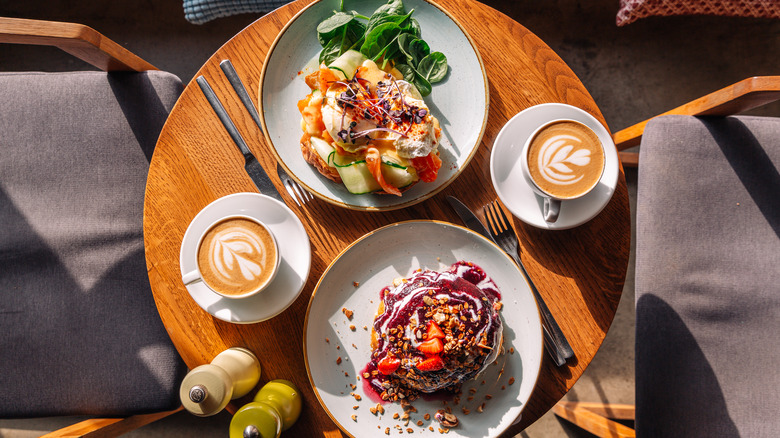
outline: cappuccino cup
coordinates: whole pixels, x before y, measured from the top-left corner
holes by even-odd
[[[552,223],[557,222],[562,202],[580,198],[591,192],[598,184],[603,174],[605,166],[605,150],[598,136],[591,128],[580,122],[568,119],[559,119],[547,122],[535,130],[524,145],[521,156],[522,173],[531,188],[544,199],[543,214],[545,222]]]
[[[196,256],[197,268],[183,275],[182,280],[186,286],[201,281],[211,290],[226,298],[237,299],[252,296],[264,290],[274,279],[278,270],[281,258],[275,237],[268,227],[256,219],[245,215],[230,215],[214,221],[199,237]]]

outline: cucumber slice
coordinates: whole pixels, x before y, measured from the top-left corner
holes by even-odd
[[[363,194],[381,190],[381,187],[369,170],[366,161],[358,158],[353,155],[343,155],[333,152],[330,156],[328,164],[336,168],[345,186],[350,193],[357,194]],[[398,188],[404,188],[416,182],[419,178],[414,168],[410,166],[406,167],[383,156],[383,160],[381,168],[382,174],[387,182]]]
[[[312,146],[318,154],[324,161],[330,165],[329,160],[330,154],[334,152],[335,148],[329,144],[324,140],[318,137],[310,137],[310,141]]]
[[[349,192],[355,194],[364,194],[376,191],[381,189],[378,182],[374,179],[365,162],[354,162],[350,165],[336,168],[341,178],[343,183]]]
[[[331,165],[338,168],[341,167],[347,167],[352,165],[356,163],[365,163],[365,160],[359,159],[353,155],[343,155],[336,153],[332,158],[332,163],[328,163]]]
[[[398,188],[403,188],[416,182],[419,178],[414,167],[406,167],[406,168],[394,163],[383,162],[381,167],[383,176],[385,181]]]
[[[328,67],[333,69],[337,69],[345,74],[347,79],[352,79],[356,70],[367,58],[360,52],[353,50],[348,50],[332,62]]]

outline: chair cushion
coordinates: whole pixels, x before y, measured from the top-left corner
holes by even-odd
[[[623,26],[639,19],[654,16],[693,15],[711,15],[760,18],[780,18],[780,2],[773,0],[620,0],[620,6],[616,19],[617,26]]]
[[[636,425],[638,436],[688,437],[693,436],[748,437],[776,436],[780,426],[780,397],[777,390],[780,385],[780,268],[780,119],[755,117],[702,118],[666,115],[649,122],[641,144],[637,202],[636,303]]]
[[[185,19],[194,24],[203,24],[214,19],[238,14],[251,13],[267,13],[290,2],[292,0],[183,0],[183,7],[185,15]]]
[[[88,415],[122,415],[170,409],[179,405],[178,386],[187,370],[172,345],[155,306],[148,279],[143,248],[142,217],[146,175],[155,144],[165,119],[182,90],[181,81],[172,74],[157,71],[141,73],[0,73],[0,285],[0,389],[0,418],[81,414]]]

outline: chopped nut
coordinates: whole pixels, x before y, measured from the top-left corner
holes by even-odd
[[[349,328],[351,331],[355,331],[356,330],[356,326],[353,324],[352,323],[349,327]]]
[[[326,343],[329,343],[329,341],[330,343],[329,338],[326,337],[325,339]]]
[[[393,419],[399,419],[400,417],[401,416],[397,413],[394,413],[393,415]]]
[[[442,410],[438,410],[435,415],[436,420],[444,427],[449,428],[456,427],[459,423],[457,417],[453,414],[449,412]]]
[[[468,409],[464,406],[462,409],[462,411],[464,414],[465,415],[469,415],[470,411],[469,409]]]
[[[423,418],[427,421],[430,420],[431,417],[429,413],[426,413]]]
[[[484,411],[485,403],[483,403],[477,408],[477,412],[482,413]]]
[[[341,356],[339,356],[336,361],[337,364],[341,364],[342,363],[342,359]]]
[[[508,382],[509,385],[512,385],[515,381],[516,380],[512,377],[511,377]]]
[[[351,320],[353,316],[354,312],[344,307],[343,309],[342,307],[342,312],[344,313],[347,318]]]
[[[414,432],[412,428],[408,428],[406,429],[407,433],[411,433],[410,434]]]
[[[384,433],[387,435],[391,434],[390,433],[390,428],[388,427],[386,427]]]
[[[357,410],[359,407],[359,405],[355,405],[354,407],[353,405],[353,410]]]
[[[419,426],[423,426],[424,422],[422,420],[418,420],[416,424]]]
[[[357,415],[352,415],[351,417],[354,422],[357,422]]]
[[[353,285],[354,287],[358,287],[359,286],[359,282],[355,281],[353,281]]]

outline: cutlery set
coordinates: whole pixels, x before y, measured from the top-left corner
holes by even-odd
[[[543,338],[546,349],[554,362],[558,366],[562,366],[566,361],[574,356],[571,346],[548,308],[518,255],[518,239],[503,211],[496,200],[484,206],[485,216],[490,227],[486,228],[475,214],[459,200],[452,196],[448,196],[447,200],[467,227],[490,240],[497,245],[514,260],[520,270],[528,281],[531,290],[538,304],[542,321]]]
[[[256,158],[251,152],[243,138],[216,95],[205,77],[201,75],[196,80],[207,100],[244,157],[246,171],[261,194],[270,196],[282,202],[285,202]],[[230,60],[223,60],[220,64],[221,69],[259,129],[263,131],[258,112],[253,103],[245,87]],[[313,199],[313,195],[304,189],[287,174],[281,166],[277,164],[277,172],[288,193],[299,206]]]
[[[544,344],[549,355],[557,366],[561,366],[574,356],[571,346],[548,308],[518,255],[518,239],[500,205],[495,201],[484,206],[484,214],[490,228],[486,228],[476,215],[458,199],[448,195],[447,200],[468,228],[493,242],[512,258],[527,280],[540,311],[542,322]],[[280,201],[284,202],[279,193],[258,161],[252,153],[205,77],[201,75],[196,80],[207,100],[244,157],[246,171],[261,194],[269,195]],[[221,69],[261,132],[262,128],[258,112],[230,60],[223,60],[220,64]],[[304,189],[286,173],[284,169],[277,162],[277,173],[289,195],[299,207],[313,199],[313,195]]]

